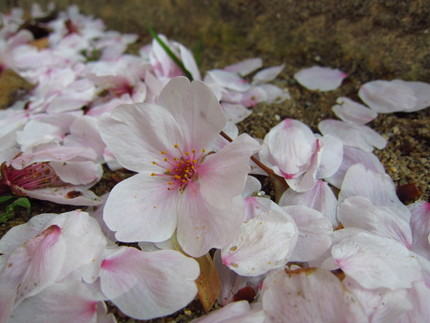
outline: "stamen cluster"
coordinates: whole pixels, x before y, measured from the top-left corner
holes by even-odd
[[[160,151],[161,155],[165,156],[160,162],[153,161],[152,164],[164,169],[164,173],[151,173],[151,176],[166,176],[170,178],[168,185],[167,190],[177,190],[181,192],[185,189],[188,183],[197,179],[197,172],[200,164],[205,155],[206,150],[204,149],[199,153],[194,150],[183,152],[176,143],[174,147],[178,154],[170,153],[172,152]]]

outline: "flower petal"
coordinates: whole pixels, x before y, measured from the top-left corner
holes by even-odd
[[[178,192],[167,190],[168,185],[166,180],[158,176],[152,176],[147,172],[135,175],[117,184],[112,190],[106,202],[104,210],[104,219],[107,225],[112,231],[116,231],[116,235],[117,240],[127,242],[145,241],[158,242],[166,240],[173,234],[176,226],[176,201]]]
[[[416,258],[405,246],[393,239],[381,237],[370,233],[362,232],[358,232],[343,239],[333,245],[331,253],[336,262],[345,273],[356,281],[362,286],[369,289],[382,288],[388,288],[392,290],[411,287],[412,282],[422,279],[421,267]]]
[[[283,270],[273,272],[265,279],[261,297],[268,321],[273,322],[278,322],[280,318],[286,322],[367,322],[363,309],[356,299],[342,284],[337,277],[327,270],[313,268],[308,269],[301,269],[286,272]]]
[[[295,192],[294,190],[290,189],[284,192],[280,199],[279,204],[281,206],[301,205],[306,206],[321,212],[324,216],[330,220],[335,229],[338,225],[339,221],[337,220],[336,215],[337,200],[333,192],[326,182],[318,179],[313,188],[306,192]]]
[[[212,312],[206,316],[197,319],[192,321],[194,323],[261,323],[265,322],[265,315],[263,310],[259,309],[251,309],[249,303],[246,301],[241,301],[237,302],[231,303],[222,308]]]
[[[102,319],[102,316],[107,316],[105,308],[104,312],[97,309],[99,307],[103,308],[103,305],[99,303],[102,299],[102,295],[94,295],[93,291],[85,284],[76,280],[68,280],[64,282],[54,284],[37,295],[25,300],[15,309],[11,316],[11,322],[38,322],[42,323],[47,322],[94,322]],[[101,314],[100,318],[97,314]]]
[[[288,261],[296,245],[299,232],[293,219],[283,209],[278,209],[266,214],[264,218],[260,217],[251,219],[242,224],[234,240],[227,246],[222,251],[221,255],[223,263],[240,275],[245,276],[257,276],[263,274],[272,269],[283,267]]]
[[[291,256],[291,261],[306,262],[316,260],[328,250],[331,244],[331,240],[330,236],[333,231],[330,221],[319,212],[306,206],[299,205],[297,206],[287,206],[283,208],[291,215],[297,225],[299,234],[297,244]]]
[[[157,102],[172,114],[180,129],[186,144],[184,147],[185,151],[198,150],[204,148],[209,149],[216,136],[224,127],[226,123],[226,119],[219,103],[214,94],[206,84],[200,81],[194,81],[191,83],[184,77],[178,77],[169,81],[163,89],[158,98]],[[169,131],[169,137],[174,135]]]
[[[383,149],[387,145],[387,140],[375,131],[368,126],[348,123],[338,120],[330,119],[321,121],[318,125],[318,129],[325,135],[330,135],[336,138],[341,140],[344,144],[350,146],[357,147],[367,152],[371,152],[374,146],[379,149]]]
[[[228,66],[224,68],[224,70],[238,74],[243,77],[262,67],[262,63],[263,63],[261,58],[250,58],[252,59],[247,59],[234,64]]]
[[[340,203],[347,198],[354,196],[359,196],[366,197],[374,206],[385,206],[391,209],[395,213],[409,222],[410,213],[407,207],[401,202],[397,196],[394,184],[391,178],[387,174],[376,172],[372,170],[368,170],[361,164],[357,164],[352,166],[351,166],[345,175],[338,198]]]
[[[213,206],[221,209],[231,207],[233,198],[241,193],[245,185],[247,175],[250,170],[248,161],[250,157],[260,149],[259,143],[246,134],[242,134],[215,154],[208,155],[198,169],[199,180],[201,194],[206,201]]]
[[[409,206],[411,213],[410,224],[412,232],[412,250],[425,258],[430,261],[430,203],[428,202],[419,201]]]
[[[177,207],[178,217],[177,234],[178,242],[186,253],[194,257],[199,257],[205,254],[212,248],[223,248],[233,239],[244,217],[244,209],[243,200],[240,195],[233,199],[233,206],[228,209],[222,209],[216,208],[207,203],[196,184],[190,183],[187,187],[182,195]]]
[[[193,300],[197,292],[195,281],[199,274],[199,267],[196,261],[176,251],[168,250],[149,252],[143,252],[137,249],[129,247],[121,247],[103,261],[100,278],[101,288],[104,294],[127,315],[137,319],[149,319],[168,315],[180,309]]]
[[[362,229],[371,232],[380,236],[394,239],[400,242],[409,249],[412,244],[412,236],[410,227],[408,221],[394,213],[387,207],[372,205],[366,197],[356,196],[345,199],[338,207],[338,217],[344,227],[353,227]]]
[[[368,82],[360,87],[358,94],[359,96],[370,108],[378,113],[391,113],[400,111],[409,112],[414,111],[417,105],[418,100],[413,89],[403,84],[390,81],[380,80]]]
[[[176,143],[182,148],[184,143],[179,126],[170,112],[160,106],[149,104],[134,104],[132,105],[122,105],[113,110],[111,114],[105,114],[100,118],[99,127],[102,137],[110,150],[120,163],[124,167],[134,171],[151,170],[157,168],[151,162],[160,160],[161,152],[172,150]]]
[[[297,72],[294,77],[300,84],[310,90],[327,91],[336,90],[341,84],[343,80],[348,75],[339,70],[326,67],[316,66],[311,67],[303,69]]]
[[[346,122],[354,123],[363,125],[371,121],[377,117],[377,112],[374,111],[361,104],[357,103],[346,97],[339,97],[336,102],[337,104],[332,107],[332,109],[338,118]]]

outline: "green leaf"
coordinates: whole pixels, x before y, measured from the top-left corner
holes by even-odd
[[[31,204],[28,198],[27,198],[22,197],[18,198],[7,206],[6,205],[5,211],[0,213],[0,223],[4,223],[5,222],[9,219],[13,217],[15,213],[15,209],[18,207],[22,207],[26,209],[27,216],[28,215],[29,215],[31,211]],[[10,198],[6,200],[9,200],[15,196],[5,196],[5,197],[1,197],[3,202],[4,202],[6,197],[10,197]]]
[[[189,72],[182,62],[169,47],[158,35],[149,25],[148,29],[151,35],[160,45],[168,55],[178,66],[183,72],[187,78],[191,81],[193,80],[192,74]]]
[[[0,196],[0,204],[4,203],[16,197],[12,195],[7,195],[5,196]]]
[[[31,211],[31,204],[28,198],[20,197],[11,204],[14,208],[17,206],[19,206],[25,208],[26,210],[27,215],[29,215]]]

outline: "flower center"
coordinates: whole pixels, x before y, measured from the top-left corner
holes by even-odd
[[[53,168],[46,162],[34,163],[22,169],[15,169],[12,165],[7,165],[5,161],[0,167],[1,169],[1,173],[0,184],[8,186],[17,195],[22,195],[19,190],[19,188],[30,190],[47,187],[53,187],[64,186],[65,184],[56,174]]]
[[[169,177],[167,190],[177,190],[181,192],[184,190],[189,183],[197,179],[197,173],[200,164],[205,155],[206,150],[202,149],[200,153],[195,150],[191,150],[191,152],[183,152],[177,145],[173,146],[176,150],[175,154],[169,153],[163,151],[159,152],[166,157],[157,162],[153,160],[152,164],[157,166],[163,169],[163,173],[152,173],[151,176],[158,176]]]

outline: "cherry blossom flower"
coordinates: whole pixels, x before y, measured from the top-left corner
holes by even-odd
[[[259,154],[260,160],[268,166],[272,168],[277,175],[284,177],[289,186],[296,191],[303,192],[312,189],[318,179],[332,176],[338,169],[342,161],[343,145],[339,140],[333,137],[329,136],[320,137],[313,134],[309,127],[297,120],[290,119],[286,119],[271,129],[264,139],[262,148]]]
[[[32,197],[37,199],[46,200],[62,204],[77,205],[97,205],[103,201],[92,192],[87,190],[99,180],[102,174],[102,170],[100,165],[90,160],[79,160],[79,154],[82,153],[83,149],[69,147],[58,147],[30,154],[18,155],[9,162],[2,162],[1,167],[0,190],[4,192],[10,190],[16,195]]]
[[[55,320],[62,314],[71,321],[82,319],[89,321],[96,317],[106,318],[106,308],[103,302],[108,299],[118,306],[126,315],[140,319],[147,319],[166,315],[175,312],[189,303],[197,293],[196,280],[199,274],[199,266],[195,260],[176,251],[168,250],[145,252],[129,247],[117,247],[105,238],[96,220],[83,211],[78,210],[61,214],[41,214],[32,218],[28,223],[14,227],[0,240],[0,288],[0,317],[2,321],[10,316],[12,322],[27,321],[35,315],[52,312],[47,316]],[[62,302],[67,302],[59,309],[54,308]],[[176,268],[183,268],[180,273]]]
[[[242,135],[216,153],[211,154],[211,148],[220,131],[225,125],[226,121],[218,102],[213,94],[205,84],[199,81],[191,83],[184,77],[178,77],[169,82],[160,95],[157,105],[151,104],[121,106],[108,115],[102,115],[100,126],[101,134],[107,145],[117,159],[124,167],[140,173],[115,185],[106,203],[104,218],[107,224],[116,234],[116,238],[121,241],[147,241],[158,242],[166,240],[177,230],[177,238],[184,251],[193,256],[201,256],[211,248],[225,246],[234,236],[243,219],[242,203],[240,194],[245,184],[246,176],[250,168],[247,162],[248,158],[259,149],[258,143],[246,135]]]

